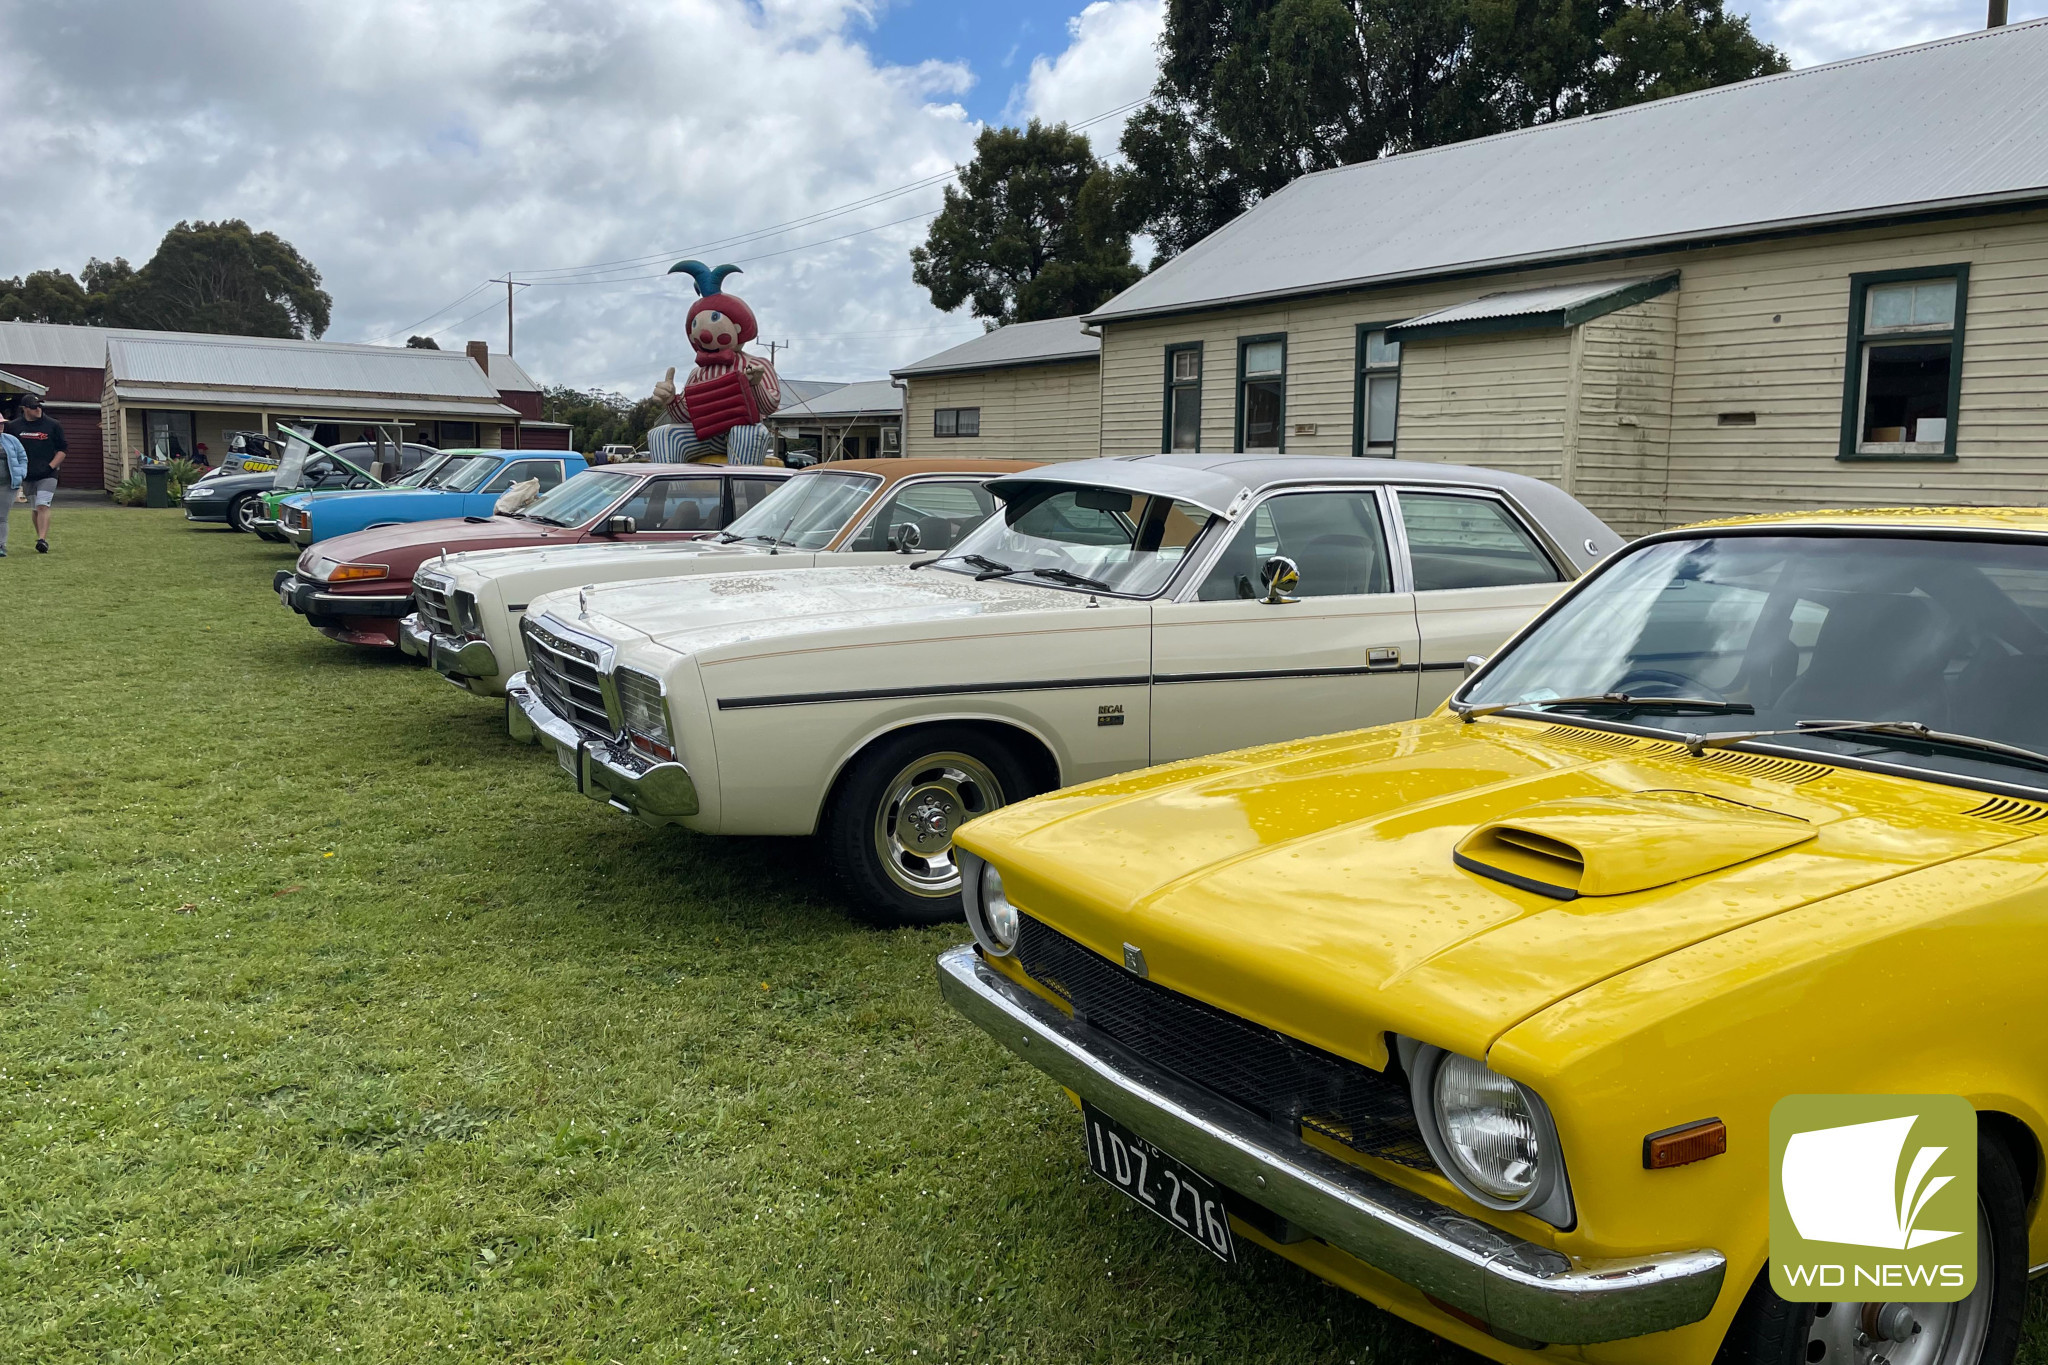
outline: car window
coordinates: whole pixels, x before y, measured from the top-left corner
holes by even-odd
[[[463,493],[477,491],[480,484],[498,467],[495,457],[483,455],[470,455],[457,458],[442,466],[427,486]]]
[[[908,483],[891,494],[854,539],[843,548],[850,550],[879,551],[895,549],[897,527],[908,523],[917,526],[919,550],[949,550],[994,510],[997,500],[976,480]]]
[[[773,479],[734,477],[729,480],[732,493],[732,511],[734,520],[744,515],[771,493],[782,481]]]
[[[636,484],[635,476],[631,471],[619,473],[586,469],[544,494],[519,514],[527,518],[561,526],[580,526],[608,508]]]
[[[1166,498],[1101,487],[1072,488],[1050,485],[1025,489],[964,536],[937,568],[970,575],[994,573],[993,564],[1022,579],[1074,590],[1148,596],[1164,587],[1214,518],[1204,508]]]
[[[1561,577],[1554,565],[1504,506],[1487,498],[1403,491],[1398,498],[1409,547],[1415,591],[1427,591],[1556,582]]]
[[[538,478],[542,492],[552,489],[563,481],[561,461],[552,459],[511,461],[480,491],[487,493],[503,492],[514,483]]]
[[[782,482],[727,528],[726,539],[803,549],[821,549],[834,538],[881,484],[880,476],[836,471],[805,472]]]
[[[1282,555],[1294,561],[1301,575],[1293,596],[1312,597],[1384,593],[1392,590],[1389,557],[1376,496],[1369,490],[1288,493],[1264,500],[1241,525],[1202,584],[1198,597],[1205,601],[1255,598],[1263,595],[1262,567],[1269,558]]]
[[[721,504],[721,480],[716,477],[651,479],[613,514],[631,516],[641,532],[665,531],[670,532],[718,530]]]

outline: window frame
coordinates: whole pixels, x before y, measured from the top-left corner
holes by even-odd
[[[1843,404],[1838,462],[1956,462],[1970,263],[1957,263],[1851,274]],[[1894,337],[1935,345],[1945,338],[1951,347],[1947,423],[1942,450],[1865,450],[1861,443],[1869,346]],[[1874,286],[1953,278],[1956,287],[1955,310],[1950,328],[1921,332],[1884,333],[1875,339],[1865,334],[1869,292]]]
[[[1418,588],[1415,582],[1413,548],[1408,536],[1406,520],[1401,501],[1404,494],[1461,498],[1490,503],[1526,535],[1556,576],[1551,582],[1568,588],[1584,575],[1537,519],[1502,490],[1471,485],[1395,482],[1384,485],[1391,526],[1398,537],[1398,555],[1408,593],[1429,595],[1433,601],[1437,594],[1455,592],[1498,591],[1499,587],[1451,588]],[[1507,587],[1532,587],[1540,584],[1507,585]]]
[[[1384,333],[1401,320],[1392,321],[1360,323],[1356,325],[1354,349],[1354,414],[1351,455],[1356,458],[1398,458],[1398,440],[1400,383],[1405,361],[1405,343],[1395,338],[1395,344],[1402,347],[1402,358],[1391,367],[1383,367],[1375,373],[1392,373],[1396,386],[1395,440],[1384,454],[1370,450],[1366,441],[1368,416],[1367,399],[1372,372],[1368,371],[1366,360],[1367,338],[1372,332]]]
[[[1161,453],[1200,453],[1202,448],[1202,402],[1205,362],[1205,343],[1201,341],[1170,343],[1164,349]],[[1173,443],[1174,397],[1177,389],[1185,388],[1193,393],[1197,420],[1195,445],[1192,452],[1176,452]],[[1190,382],[1177,381],[1174,372],[1176,357],[1184,353],[1193,353],[1197,359],[1195,378]]]
[[[955,406],[946,408],[935,407],[933,411],[933,439],[977,439],[980,435],[980,406],[967,407]],[[962,413],[973,413],[975,430],[971,432],[961,432],[958,427]],[[953,431],[940,430],[940,414],[949,414],[953,420]]]
[[[1237,370],[1235,392],[1234,451],[1248,454],[1244,441],[1245,418],[1246,360],[1250,348],[1255,345],[1277,342],[1282,350],[1279,375],[1280,397],[1280,410],[1276,425],[1277,444],[1271,453],[1286,454],[1287,417],[1288,333],[1281,332],[1241,336],[1237,338]]]
[[[558,476],[555,486],[567,480],[565,462],[559,458],[536,457],[523,454],[516,458],[505,461],[475,492],[479,494],[503,493],[521,479],[507,476],[514,474],[522,465],[553,465]],[[502,487],[493,488],[502,479],[506,480]],[[552,491],[544,487],[541,492]]]

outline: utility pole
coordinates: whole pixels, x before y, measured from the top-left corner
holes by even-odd
[[[781,349],[790,349],[792,344],[788,339],[780,342],[773,341],[766,343],[770,353],[769,358],[771,368],[775,365],[777,353]]]
[[[2008,18],[2008,5],[2007,0],[1989,0],[1987,22],[1987,28],[1994,28],[2006,25]]]
[[[494,277],[488,282],[505,284],[507,291],[507,355],[514,355],[514,287],[528,287],[525,283],[514,281],[509,272],[505,278]]]

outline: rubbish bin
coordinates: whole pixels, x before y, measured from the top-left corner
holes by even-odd
[[[167,463],[144,463],[140,468],[145,480],[146,492],[146,506],[152,508],[167,508],[171,505],[169,497],[169,478],[171,466]]]

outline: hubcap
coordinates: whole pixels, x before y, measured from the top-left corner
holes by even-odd
[[[1843,1302],[1818,1304],[1803,1360],[1830,1365],[1979,1365],[1991,1316],[1995,1267],[1987,1217],[1980,1206],[1978,1224],[1978,1279],[1970,1296],[1953,1303],[1885,1302]]]
[[[257,513],[257,507],[254,499],[245,499],[235,507],[236,520],[241,528],[245,530],[251,529]]]
[[[876,852],[895,883],[916,895],[937,898],[955,893],[961,883],[953,846],[953,834],[960,824],[1005,804],[999,783],[985,763],[958,751],[926,755],[906,766],[886,785],[873,830]]]

